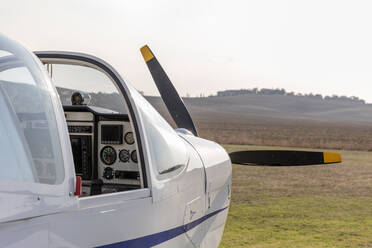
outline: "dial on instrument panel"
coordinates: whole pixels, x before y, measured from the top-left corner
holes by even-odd
[[[104,171],[103,176],[105,179],[110,180],[114,178],[114,170],[110,167],[106,167]]]
[[[129,144],[134,144],[135,141],[134,138],[133,132],[128,132],[126,133],[124,138],[126,143]]]
[[[125,163],[129,161],[130,157],[130,153],[129,150],[124,149],[120,151],[119,156],[120,161]]]
[[[100,152],[102,162],[107,165],[111,165],[115,162],[117,158],[117,154],[114,148],[110,146],[106,146],[102,148],[101,153]]]
[[[136,163],[138,162],[137,157],[137,153],[135,149],[133,152],[132,150],[131,157],[132,161]]]

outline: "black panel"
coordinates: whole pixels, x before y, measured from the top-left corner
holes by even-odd
[[[90,180],[92,176],[92,136],[81,136],[71,135],[70,138],[71,143],[72,147],[75,170],[76,174],[82,176],[83,181],[84,180]]]
[[[139,172],[137,171],[124,171],[116,170],[114,174],[115,174],[115,178],[120,179],[124,179],[139,180],[140,178]]]
[[[108,124],[110,125],[101,125],[101,143],[104,144],[123,144],[123,125],[114,125]]]

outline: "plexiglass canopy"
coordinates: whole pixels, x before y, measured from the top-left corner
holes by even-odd
[[[6,181],[36,183],[47,184],[60,184],[64,181],[65,175],[62,152],[54,107],[51,97],[53,95],[52,86],[46,74],[37,58],[17,43],[9,39],[4,36],[0,35],[0,111],[1,115],[0,122],[0,152],[2,159],[0,166],[0,179],[2,182]]]

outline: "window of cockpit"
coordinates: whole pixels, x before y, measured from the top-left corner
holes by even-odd
[[[126,108],[123,100],[111,79],[104,73],[98,69],[87,66],[72,64],[53,64],[49,63],[45,65],[56,88],[60,98],[62,105],[72,105],[71,98],[74,92],[80,92],[88,94],[90,98],[89,101],[84,103],[89,106],[99,107],[107,110],[111,110],[121,114],[126,113]]]
[[[21,47],[12,44],[8,44],[8,40],[4,39],[0,35],[0,111],[1,115],[0,122],[0,149],[1,153],[0,176],[1,181],[25,182],[47,184],[60,184],[64,181],[65,175],[62,152],[57,127],[56,118],[46,79],[44,78],[39,66],[32,56]]]

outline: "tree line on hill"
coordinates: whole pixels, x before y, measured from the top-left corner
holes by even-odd
[[[256,88],[252,89],[226,90],[217,92],[217,95],[212,95],[208,97],[234,96],[245,95],[279,95],[288,96],[305,97],[320,100],[331,101],[348,102],[360,104],[365,104],[365,101],[357,97],[338,96],[336,95],[323,97],[321,94],[304,94],[298,93],[288,92],[284,89],[269,89],[265,88],[261,89]],[[110,109],[122,113],[125,109],[123,102],[121,98],[118,93],[89,92],[91,99],[90,105]],[[58,87],[57,86],[57,90],[59,94],[62,104],[67,105],[71,105],[71,96],[76,90],[69,89]],[[199,97],[205,97],[203,94]]]
[[[230,90],[218,91],[216,96],[220,97],[225,96],[229,96],[252,95],[280,95],[291,96],[306,97],[314,99],[332,101],[337,101],[357,103],[362,104],[366,104],[365,100],[359,98],[355,96],[347,97],[349,96],[340,96],[336,95],[328,96],[323,96],[320,94],[305,94],[290,92],[288,92],[284,89],[273,89],[263,88],[261,89],[255,88],[251,89],[246,89]]]

